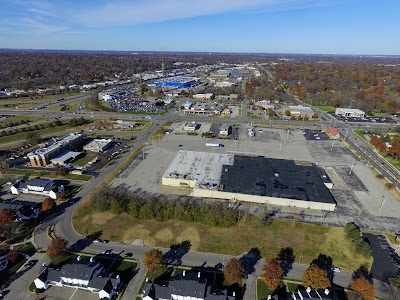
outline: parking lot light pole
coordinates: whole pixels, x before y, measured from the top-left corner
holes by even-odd
[[[356,161],[354,160],[352,164],[350,169],[349,174],[350,176],[352,173],[352,171]]]
[[[388,197],[387,196],[383,196],[383,200],[381,205],[379,211],[380,212],[384,205]]]
[[[334,144],[336,140],[333,140],[332,145],[330,150],[332,153],[334,145]]]

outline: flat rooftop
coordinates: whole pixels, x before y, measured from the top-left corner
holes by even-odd
[[[217,190],[219,184],[222,170],[222,165],[229,165],[233,164],[234,157],[233,155],[202,152],[188,151],[180,150],[175,157],[164,174],[163,178],[173,178],[189,180],[196,180],[196,185],[201,184]]]
[[[76,139],[81,138],[83,134],[75,133],[71,133],[69,134],[64,136],[51,142],[47,142],[43,148],[38,148],[27,154],[28,158],[30,156],[41,155],[45,155],[61,147],[65,146],[69,144]]]
[[[234,156],[234,164],[224,164],[222,171],[219,190],[226,192],[290,199],[308,201],[328,203],[336,203],[329,190],[324,184],[322,179],[317,171],[316,166],[310,163],[298,165],[294,160],[275,159],[260,157]]]

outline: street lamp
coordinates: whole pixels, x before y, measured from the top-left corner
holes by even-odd
[[[387,196],[383,196],[383,200],[379,210],[379,213],[383,207],[383,206],[386,201],[388,197]]]
[[[352,171],[356,161],[354,160],[352,164],[350,169],[349,174],[350,176],[352,173]]]

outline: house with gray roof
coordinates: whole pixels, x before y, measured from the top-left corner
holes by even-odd
[[[156,280],[150,281],[147,278],[142,292],[142,300],[178,300],[182,299],[189,300],[235,300],[235,294],[228,296],[226,291],[217,290],[213,289],[212,285],[208,282],[206,277],[202,276],[200,272],[196,273],[187,273],[185,271],[180,275],[174,276],[168,281],[157,282]]]
[[[56,182],[52,180],[46,179],[36,178],[29,180],[26,182],[19,180],[14,183],[11,187],[10,190],[12,194],[16,195],[21,193],[25,193],[38,194],[51,197],[53,199],[57,199],[57,197],[64,189],[64,185],[57,186]]]
[[[50,267],[43,265],[38,277],[34,281],[35,285],[37,289],[47,289],[51,286],[66,287],[77,288],[87,290],[93,293],[97,293],[100,299],[111,299],[117,294],[120,287],[120,279],[119,274],[114,278],[105,271],[105,267],[99,262],[95,261],[93,257],[89,260],[83,259],[79,255],[77,260],[65,264],[60,268]]]

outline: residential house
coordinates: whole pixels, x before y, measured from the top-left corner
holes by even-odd
[[[17,216],[19,221],[33,219],[38,217],[40,215],[41,209],[41,204],[39,203],[30,202],[26,201],[14,201],[10,202],[0,202],[0,209],[6,209],[13,210]]]
[[[196,273],[187,273],[184,270],[181,275],[174,276],[168,281],[159,282],[146,280],[143,288],[142,295],[142,300],[182,300],[180,299],[189,300],[235,300],[235,294],[229,295],[224,291],[213,289],[212,285],[207,280],[200,272]]]
[[[35,285],[37,289],[47,289],[51,286],[66,287],[76,288],[80,289],[87,290],[93,293],[97,293],[100,299],[111,299],[117,294],[120,287],[120,279],[119,274],[114,278],[105,271],[105,267],[99,262],[92,258],[90,260],[84,259],[78,256],[77,260],[65,264],[60,268],[50,267],[43,265],[38,277],[34,281]]]
[[[64,191],[64,185],[58,186],[54,181],[47,179],[36,178],[28,181],[26,183],[22,181],[17,181],[11,186],[10,190],[12,194],[17,195],[21,193],[25,193],[38,194],[51,197],[52,199],[56,199],[59,194]]]

